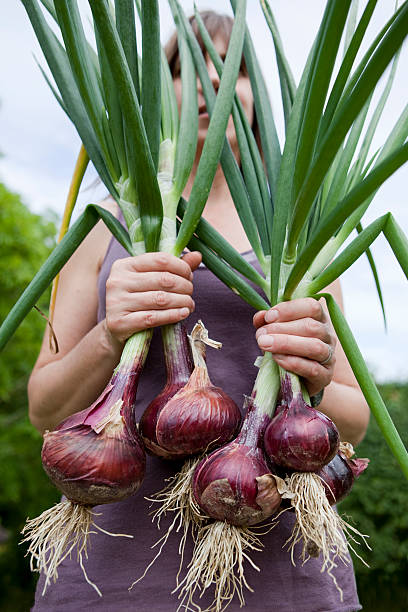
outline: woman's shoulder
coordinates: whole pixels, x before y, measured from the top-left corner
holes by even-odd
[[[101,219],[89,233],[77,250],[73,257],[73,264],[76,268],[81,261],[86,265],[91,265],[98,275],[112,236],[110,231]],[[97,204],[118,218],[120,209],[116,202],[109,196]]]

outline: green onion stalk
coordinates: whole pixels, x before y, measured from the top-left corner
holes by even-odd
[[[279,69],[286,134],[282,153],[271,108],[248,29],[245,36],[244,55],[252,87],[256,116],[260,128],[262,155],[257,147],[237,96],[234,100],[233,114],[239,147],[242,173],[226,143],[220,160],[245,232],[259,260],[261,275],[201,218],[189,246],[202,252],[204,263],[231,289],[259,311],[284,301],[302,297],[325,298],[335,331],[387,444],[408,477],[408,454],[382,400],[342,312],[332,296],[322,291],[366,252],[382,306],[382,292],[369,246],[381,232],[386,237],[403,271],[408,278],[408,240],[390,212],[363,228],[362,219],[380,186],[408,160],[408,106],[404,109],[380,150],[370,158],[370,146],[394,79],[400,50],[408,31],[408,2],[402,4],[377,34],[359,64],[356,60],[376,3],[368,1],[361,17],[356,23],[350,10],[351,2],[328,2],[318,33],[307,60],[300,82],[296,87],[269,2],[260,0],[273,40]],[[343,530],[354,538],[353,531],[332,509],[322,473],[343,452],[335,424],[312,407],[306,388],[296,375],[277,367],[268,353],[264,354],[242,429],[254,427],[263,447],[269,447],[268,466],[280,495],[287,500],[297,519],[288,547],[294,563],[294,545],[302,541],[302,560],[321,554],[322,568],[331,574],[337,559],[349,561]],[[243,443],[240,434],[235,441],[207,456],[196,469],[191,486],[193,504],[204,517],[194,544],[194,552],[185,577],[178,585],[182,604],[192,604],[195,591],[215,586],[214,610],[221,610],[236,592],[241,601],[245,581],[242,564],[248,548],[259,548],[248,531],[252,521],[248,517],[236,526],[231,518],[231,495],[216,497],[217,484],[225,477],[224,462],[233,456],[233,445]],[[202,85],[208,111],[213,111],[215,95],[193,32],[177,2],[178,27],[188,41]],[[285,449],[281,439],[289,433],[286,425],[303,430],[299,445],[307,450],[300,462]],[[228,491],[233,493],[234,509],[247,508],[251,501],[255,515],[261,506],[253,503],[259,489],[250,488],[246,499],[237,483],[229,480]],[[197,12],[196,20],[207,51],[220,76],[225,69]],[[373,92],[389,66],[389,74],[382,93],[370,115]],[[310,449],[307,423],[320,432],[319,442]],[[335,68],[344,31],[346,41],[344,54]],[[179,202],[180,218],[189,213],[185,202]],[[275,389],[265,406],[263,389]],[[345,240],[356,230],[358,235],[344,248]],[[269,422],[264,423],[261,415],[267,415]]]

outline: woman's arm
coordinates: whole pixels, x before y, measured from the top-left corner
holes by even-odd
[[[342,439],[356,445],[364,438],[369,419],[369,409],[341,346],[337,341],[324,300],[318,302],[311,298],[305,298],[279,304],[269,311],[258,312],[254,318],[254,324],[257,329],[256,335],[260,349],[272,352],[276,362],[284,368],[297,374],[303,378],[310,395],[315,395],[324,388],[324,395],[319,409],[330,417],[337,425]],[[341,289],[338,281],[325,290],[334,296],[338,304],[343,308]]]
[[[44,336],[42,347],[30,378],[28,389],[30,419],[34,426],[41,431],[52,429],[66,417],[87,407],[96,399],[108,382],[119,360],[125,340],[134,333],[147,328],[179,321],[191,313],[195,306],[192,297],[192,270],[200,263],[201,257],[198,253],[189,253],[183,260],[161,253],[154,253],[122,259],[114,263],[107,283],[106,300],[106,319],[97,324],[98,295],[97,282],[99,272],[111,235],[104,225],[99,222],[67,263],[61,273],[53,325],[59,344],[59,353],[53,354],[49,349],[47,331]],[[114,206],[113,212],[117,212],[116,206],[108,203],[107,208]]]

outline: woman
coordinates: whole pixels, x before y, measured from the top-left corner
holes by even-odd
[[[63,418],[90,405],[105,386],[119,360],[125,340],[137,331],[186,319],[189,331],[198,318],[203,317],[212,337],[223,342],[225,348],[220,352],[207,352],[211,378],[241,405],[244,394],[250,391],[256,374],[253,363],[260,350],[271,351],[279,365],[302,376],[310,394],[315,395],[326,389],[319,408],[335,421],[342,439],[357,444],[364,435],[368,420],[368,409],[343,353],[335,338],[324,303],[307,298],[279,304],[267,312],[255,313],[200,264],[201,256],[198,252],[186,253],[182,259],[155,252],[131,258],[110,235],[105,226],[99,223],[64,268],[61,276],[54,321],[60,348],[58,355],[51,354],[46,337],[29,383],[30,419],[39,430],[53,429]],[[179,464],[169,463],[155,457],[148,457],[145,481],[136,495],[120,503],[97,507],[99,525],[108,531],[131,534],[135,539],[114,538],[100,534],[93,536],[86,568],[89,578],[103,590],[102,598],[85,582],[76,559],[66,559],[59,569],[59,580],[41,597],[42,579],[39,584],[34,610],[76,611],[83,605],[102,611],[150,610],[168,612],[177,609],[177,597],[169,595],[174,587],[179,561],[177,536],[170,538],[165,549],[145,578],[128,593],[128,586],[143,573],[153,554],[150,548],[160,535],[149,518],[149,503],[144,499],[163,487],[165,479],[179,469]],[[333,572],[344,595],[342,603],[331,576],[320,573],[321,564],[317,558],[293,568],[288,553],[281,549],[292,529],[293,516],[286,512],[277,528],[264,537],[265,550],[253,559],[261,568],[260,574],[247,565],[247,580],[255,592],[246,594],[247,608],[253,612],[269,610],[314,612],[349,611],[360,609],[355,587],[352,565],[339,567]],[[254,258],[237,214],[222,172],[218,169],[204,213],[206,219],[250,260]],[[164,368],[159,334],[156,330],[138,391],[137,418],[164,384]],[[221,57],[225,54],[232,24],[230,19],[209,12],[202,15]],[[237,82],[237,91],[250,121],[254,124],[253,99],[244,63]],[[196,165],[199,159],[209,122],[199,81],[199,128]],[[181,94],[177,47],[174,37],[167,47],[178,102]],[[233,124],[229,121],[227,135],[238,160],[239,154]],[[220,84],[212,63],[208,60],[208,70],[215,88]],[[122,219],[115,204],[108,199],[104,206]],[[328,288],[341,304],[341,293],[338,284]],[[204,596],[199,602],[203,609],[210,603],[211,597]],[[188,199],[194,175],[194,169],[185,194]],[[228,610],[237,611],[240,604],[234,600]]]

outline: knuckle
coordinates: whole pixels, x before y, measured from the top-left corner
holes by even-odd
[[[165,271],[162,271],[160,277],[160,285],[164,288],[169,289],[167,288],[172,288],[174,285],[174,281],[173,277],[169,272]]]
[[[322,361],[326,359],[327,359],[329,350],[327,344],[319,340],[316,340],[315,345],[315,350],[319,360]]]
[[[121,286],[121,282],[122,284],[121,278],[115,274],[109,276],[106,282],[106,291],[107,293],[112,292],[118,290]]]
[[[188,283],[187,287],[186,285],[185,293],[190,296],[193,294],[193,288],[194,290],[193,284],[189,281],[187,281]]]
[[[333,348],[335,348],[337,344],[337,337],[329,328],[328,330],[328,334],[329,342]]]
[[[164,253],[158,253],[156,256],[156,260],[157,264],[164,268],[166,268],[169,266],[170,262],[170,257],[168,254]]]
[[[315,336],[320,330],[320,326],[318,322],[314,319],[310,317],[308,317],[305,322],[306,330],[311,336]]]
[[[144,322],[146,327],[151,327],[157,324],[157,314],[154,312],[146,312],[144,316]]]
[[[320,372],[319,367],[319,365],[315,363],[316,364],[312,364],[310,368],[310,378],[314,379],[318,378]]]
[[[162,291],[158,291],[155,295],[155,303],[158,305],[156,306],[163,307],[169,304],[169,298],[166,292]]]
[[[321,317],[322,313],[322,308],[320,303],[316,300],[312,298],[308,298],[310,306],[312,317]]]

